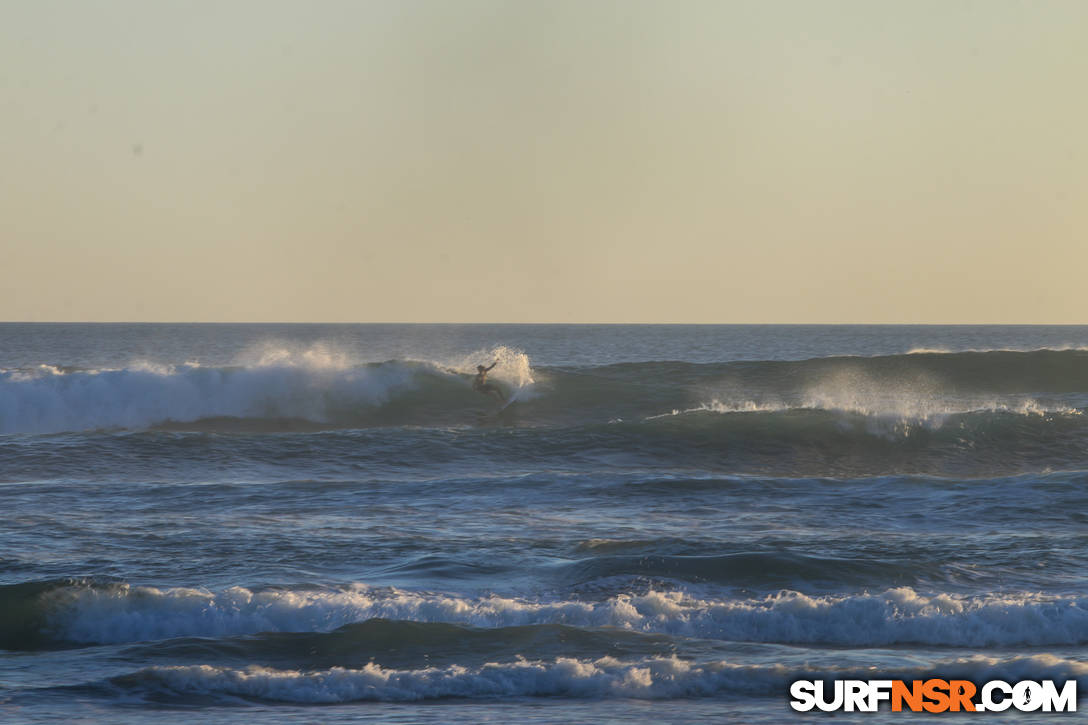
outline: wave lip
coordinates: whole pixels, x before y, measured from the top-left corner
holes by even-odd
[[[470,597],[358,586],[343,590],[284,590],[252,591],[238,586],[217,592],[193,589],[159,589],[118,584],[84,584],[54,583],[50,585],[17,585],[0,590],[5,606],[26,613],[2,631],[6,648],[36,648],[41,640],[87,644],[150,641],[189,636],[217,637],[274,632],[328,632],[348,624],[374,619],[437,622],[489,628],[550,624],[584,627],[613,627],[637,632],[730,641],[865,646],[908,644],[968,647],[1082,645],[1088,643],[1088,598],[1026,593],[964,596],[945,593],[921,594],[906,586],[877,593],[811,596],[790,590],[756,598],[708,598],[677,590],[615,595],[603,600],[537,600],[495,596]]]
[[[1003,659],[978,656],[888,672],[859,671],[846,668],[813,672],[783,665],[743,665],[723,661],[695,663],[672,656],[623,661],[610,657],[588,660],[561,657],[553,661],[519,661],[471,667],[456,665],[409,670],[388,669],[371,663],[359,669],[334,668],[309,672],[252,666],[241,670],[207,665],[154,667],[112,679],[110,684],[131,692],[169,693],[180,699],[195,694],[244,698],[262,701],[325,704],[359,701],[416,701],[429,699],[535,697],[664,699],[718,696],[728,694],[755,697],[780,697],[791,681],[800,678],[859,678],[918,679],[962,677],[976,681],[1034,679],[1077,680],[1082,692],[1088,681],[1088,664],[1047,655]]]

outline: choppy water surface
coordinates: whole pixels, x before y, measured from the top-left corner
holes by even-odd
[[[817,676],[1079,679],[1082,696],[1088,683],[1088,327],[959,327],[47,325],[0,324],[0,709],[0,719],[44,722],[78,715],[105,722],[144,722],[172,716],[211,722],[350,721],[782,721],[789,681]],[[491,378],[518,400],[505,410],[470,387],[474,367],[498,361]]]

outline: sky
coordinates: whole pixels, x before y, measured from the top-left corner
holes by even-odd
[[[222,0],[0,0],[0,321],[71,321],[799,323],[1087,323],[1088,253],[1088,2],[984,0],[535,1],[461,0]]]

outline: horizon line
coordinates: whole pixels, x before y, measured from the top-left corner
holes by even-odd
[[[990,326],[997,327],[1088,326],[1088,322],[557,322],[497,322],[475,321],[437,321],[433,322],[407,321],[251,321],[242,320],[222,321],[185,320],[0,320],[0,325],[16,324],[25,325],[60,325],[64,324],[83,325],[246,325],[380,325],[513,326],[769,326],[795,327],[802,326],[888,326],[977,327]]]

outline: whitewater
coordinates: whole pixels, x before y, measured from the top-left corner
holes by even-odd
[[[0,324],[0,568],[0,721],[146,722],[189,717],[205,722],[481,722],[711,721],[772,723],[804,718],[787,707],[788,683],[803,678],[1077,679],[1083,697],[1088,687],[1088,327],[1012,326],[130,325]],[[494,364],[488,379],[518,400],[506,409],[471,388],[476,366]],[[1007,719],[1033,723],[1046,714],[1007,714]],[[903,720],[888,712],[846,720]]]

